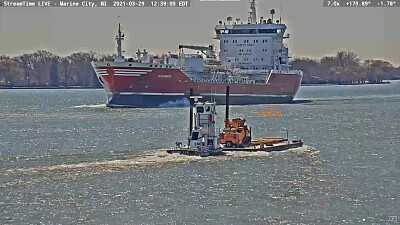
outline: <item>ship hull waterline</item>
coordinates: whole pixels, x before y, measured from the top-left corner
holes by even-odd
[[[184,107],[189,106],[189,101],[188,96],[183,93],[176,95],[165,95],[162,93],[150,94],[117,93],[119,94],[113,94],[109,96],[106,106],[113,108],[126,108],[149,107]],[[244,105],[267,104],[278,104],[291,103],[293,100],[293,96],[287,95],[275,95],[265,96],[259,95],[261,96],[231,96],[231,105]],[[215,102],[219,105],[223,105],[225,102],[225,97],[223,96],[211,94],[196,94],[201,96],[204,101]]]

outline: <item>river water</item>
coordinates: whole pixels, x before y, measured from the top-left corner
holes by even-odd
[[[167,154],[160,150],[174,146],[176,141],[186,141],[188,122],[188,108],[108,109],[105,105],[105,90],[0,90],[0,224],[361,224],[395,224],[400,222],[400,81],[394,81],[390,84],[349,86],[309,86],[301,87],[296,100],[307,100],[296,104],[231,106],[231,117],[245,117],[252,129],[255,137],[276,136],[285,137],[288,128],[290,138],[303,140],[308,146],[286,152],[264,153],[235,153],[224,156],[203,158]],[[266,107],[275,108],[281,115],[272,117],[256,115]],[[218,126],[223,127],[224,106],[218,106]]]

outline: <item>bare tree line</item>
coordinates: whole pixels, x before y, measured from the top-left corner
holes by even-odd
[[[0,56],[0,86],[19,87],[69,87],[73,86],[86,87],[101,87],[101,86],[90,64],[93,61],[105,61],[114,59],[112,55],[102,55],[91,51],[74,53],[66,57],[61,57],[47,51],[37,51],[37,52],[14,57]]]
[[[357,54],[349,50],[347,51],[340,51],[334,56],[327,56],[318,60],[306,58],[297,58],[292,61],[292,69],[299,69],[304,71],[303,83],[319,83],[342,84],[353,84],[374,83],[382,83],[383,80],[400,78],[400,67],[395,67],[389,62],[382,60],[377,60],[371,59],[365,60],[361,60]]]
[[[66,57],[61,57],[47,51],[38,51],[34,53],[21,55],[16,57],[0,56],[0,86],[15,87],[69,87],[73,86],[86,87],[102,87],[99,82],[90,63],[93,61],[109,61],[113,59],[113,55],[98,54],[92,51],[74,53]],[[399,78],[400,74],[400,68],[396,68],[389,62],[382,60],[361,60],[357,54],[351,51],[339,51],[336,56],[327,56],[318,60],[306,58],[297,58],[292,61],[292,69],[299,69],[304,71],[303,83],[322,83],[345,84],[380,83],[385,79]]]

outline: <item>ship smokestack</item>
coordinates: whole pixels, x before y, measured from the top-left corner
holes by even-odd
[[[226,86],[226,108],[225,123],[225,127],[229,126],[228,125],[229,115],[229,104],[230,106],[229,97],[230,87],[228,86]]]

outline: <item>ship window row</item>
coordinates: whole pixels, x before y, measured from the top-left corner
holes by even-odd
[[[246,62],[250,60],[248,58],[244,58],[243,61],[247,61]],[[258,58],[253,58],[253,61],[259,61],[259,60]],[[235,61],[240,61],[240,59],[239,58],[235,58],[234,62]],[[264,58],[259,59],[262,60],[260,61],[264,61]],[[240,62],[239,64],[241,64]]]
[[[245,49],[239,49],[240,54],[241,52],[245,52]],[[246,52],[252,52],[252,50],[250,49],[246,49]],[[268,49],[264,49],[261,51],[266,52],[268,51]],[[228,49],[224,49],[223,52],[228,52]],[[276,53],[275,50],[274,52]]]
[[[223,40],[223,43],[229,43],[229,40]],[[262,43],[266,43],[269,41],[267,40],[262,40]],[[232,43],[238,43],[237,40],[232,40]],[[242,42],[246,43],[249,43],[249,40],[245,40]],[[253,40],[254,43],[258,43],[259,40]]]
[[[223,40],[223,43],[229,43],[229,40]],[[232,43],[237,43],[237,40],[232,40]],[[246,43],[246,42],[245,41],[245,43]],[[248,42],[247,41],[247,43],[248,43]]]
[[[246,67],[242,66],[239,68],[249,70],[250,69],[259,70],[257,69],[265,70],[269,70],[269,68],[267,67],[260,67],[262,68],[258,67]]]
[[[234,30],[230,29],[227,29],[223,30],[216,30],[216,34],[249,34],[266,33],[283,33],[284,29],[236,29]]]
[[[253,58],[253,61],[259,61],[259,59],[257,58]],[[243,62],[244,61],[249,61],[249,59],[248,58],[244,58]],[[239,58],[235,58],[235,61],[239,61]],[[261,58],[261,61],[264,61],[264,58]]]
[[[240,66],[241,69],[245,69],[250,70],[248,69],[260,70],[258,69],[263,70],[269,70],[273,68],[274,67],[260,67],[254,66],[250,67]]]
[[[240,59],[239,58],[235,58],[234,61],[240,61]],[[258,61],[258,58],[253,58],[253,61]],[[248,58],[245,58],[244,61],[248,61]],[[264,58],[261,58],[261,61],[264,61]]]
[[[154,67],[158,67],[158,65],[160,69],[161,68],[164,66],[160,64],[159,65],[155,64]],[[170,65],[165,65],[164,68],[172,68],[172,66]],[[153,67],[153,66],[151,63],[149,67]]]

